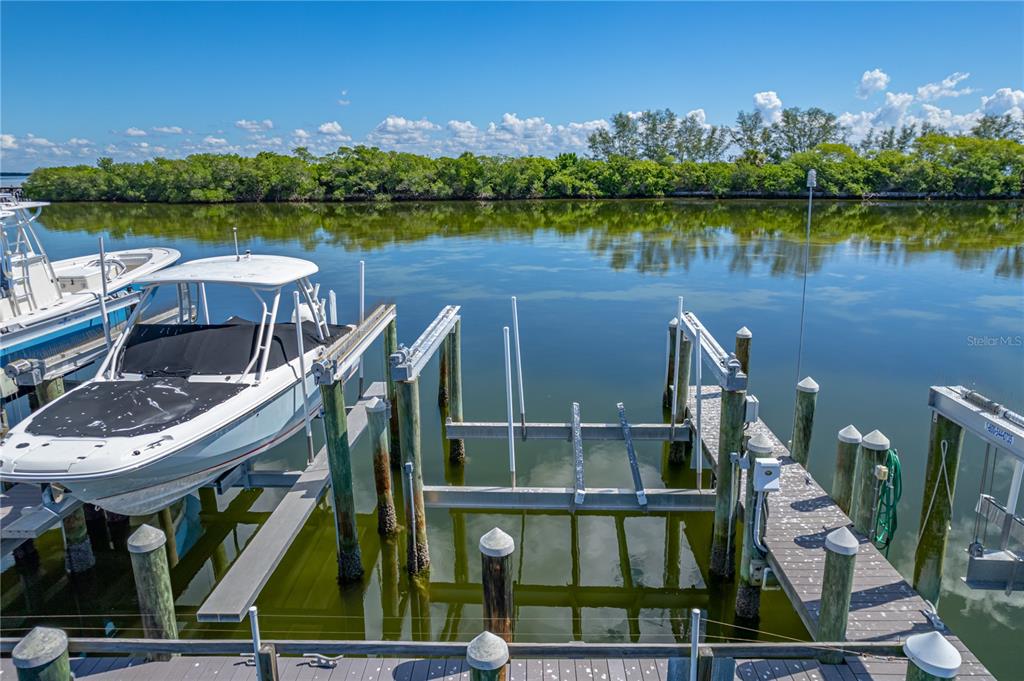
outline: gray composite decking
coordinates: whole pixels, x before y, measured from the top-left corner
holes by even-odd
[[[247,681],[256,678],[254,666],[243,657],[182,656],[163,662],[149,662],[140,658],[118,657],[80,657],[72,660],[72,671],[77,679],[93,681]],[[278,664],[280,681],[469,681],[469,668],[461,658],[420,659],[392,658],[347,658],[339,660],[335,668],[323,668],[312,665],[308,659],[297,657],[279,657]],[[507,681],[669,681],[668,659],[636,658],[568,659],[545,658],[541,659],[517,659],[509,662]],[[811,660],[737,660],[735,676],[737,681],[904,681],[906,661],[899,660],[877,660],[849,657],[843,665],[827,665]],[[9,657],[0,660],[0,678],[15,678],[15,670]]]
[[[761,419],[746,430],[750,437],[759,432],[769,437],[773,444],[774,454],[782,461],[781,490],[768,496],[768,518],[765,536],[769,564],[804,624],[813,635],[817,628],[825,557],[824,538],[832,529],[851,525],[851,521],[803,467],[792,459],[786,446]],[[853,590],[847,628],[847,641],[881,641],[902,640],[910,635],[937,630],[926,614],[932,609],[870,541],[860,535],[861,547],[856,560]],[[720,407],[720,388],[704,385],[701,426],[702,442],[707,457],[717,462]],[[972,652],[951,631],[943,630],[945,637],[960,651],[963,662],[958,677],[980,681],[994,678]],[[905,662],[864,662],[865,679],[902,679]],[[691,387],[688,408],[695,414],[695,388]],[[818,452],[817,456],[835,457],[833,452]]]

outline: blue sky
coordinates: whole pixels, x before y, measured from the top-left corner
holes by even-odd
[[[251,154],[263,149],[286,151],[301,143],[321,153],[343,144],[363,143],[435,154],[472,150],[499,154],[585,152],[585,136],[616,112],[668,107],[713,124],[731,124],[738,110],[758,107],[770,118],[785,106],[820,106],[842,115],[854,138],[869,128],[927,120],[956,129],[968,128],[982,111],[1020,115],[1024,104],[1024,4],[886,3],[470,4],[18,3],[0,3],[0,125],[3,169],[14,170],[55,163],[93,162],[98,155],[135,159],[217,150]]]

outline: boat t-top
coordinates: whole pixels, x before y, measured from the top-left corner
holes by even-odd
[[[114,304],[127,293],[125,289],[135,282],[175,262],[181,255],[176,249],[161,247],[141,248],[88,255],[51,262],[33,226],[46,202],[21,200],[10,194],[0,194],[0,218],[4,222],[0,234],[0,368],[20,353],[91,325],[102,323],[104,307],[109,315],[127,306]]]
[[[143,283],[142,299],[93,379],[42,408],[10,431],[2,446],[0,478],[7,481],[49,483],[52,493],[66,494],[120,514],[143,515],[160,509],[296,433],[319,410],[320,396],[310,369],[328,345],[351,329],[326,323],[324,303],[310,279],[319,269],[313,262],[291,257],[247,254],[202,259],[176,265],[149,275]],[[256,322],[235,315],[217,324],[210,321],[208,289],[235,289],[231,299],[237,305],[240,288],[245,298],[258,300]],[[178,297],[177,323],[142,324],[138,321],[160,292],[170,290]],[[276,322],[284,290],[293,289],[292,323]]]

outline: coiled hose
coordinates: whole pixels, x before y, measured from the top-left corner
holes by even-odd
[[[878,502],[875,515],[875,524],[872,536],[873,541],[876,547],[887,555],[891,543],[898,526],[898,516],[897,507],[902,495],[902,478],[900,461],[897,449],[889,449],[887,453],[886,466],[889,472],[887,480],[883,482],[878,495]]]

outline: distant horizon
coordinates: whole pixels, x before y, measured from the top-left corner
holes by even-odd
[[[252,155],[265,150],[286,153],[301,145],[318,155],[359,144],[436,156],[462,153],[552,156],[562,152],[587,153],[586,137],[607,125],[614,113],[668,108],[709,125],[732,125],[738,111],[758,110],[771,122],[787,107],[820,107],[837,114],[855,143],[871,129],[926,123],[962,133],[986,113],[1024,118],[1024,67],[1018,53],[1024,38],[1024,3],[657,3],[651,4],[507,3],[137,3],[126,13],[122,3],[32,3],[7,1],[0,4],[0,164],[28,172],[40,166],[92,163],[104,155],[123,162],[212,151]],[[45,25],[46,49],[38,49],[39,34],[21,28]]]

